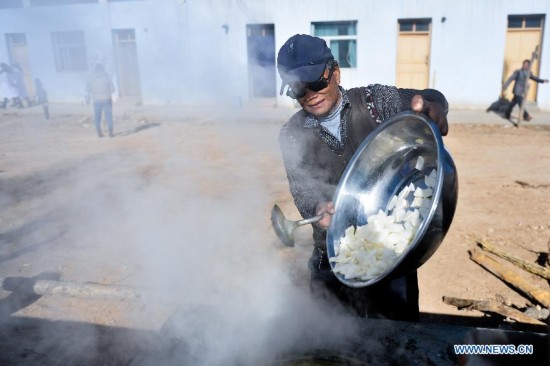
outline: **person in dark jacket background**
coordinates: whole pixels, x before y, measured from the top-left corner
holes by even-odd
[[[530,71],[530,60],[525,59],[522,64],[522,68],[514,71],[513,73],[507,80],[503,85],[502,89],[502,93],[504,93],[504,90],[509,86],[512,81],[514,81],[513,92],[513,98],[507,109],[505,113],[505,118],[510,119],[513,108],[517,103],[520,107],[522,105],[525,94],[527,83],[529,79],[539,83],[547,83],[549,79],[541,79],[533,75]],[[523,114],[523,120],[528,121],[532,119],[532,118],[529,114],[525,108]]]
[[[446,135],[448,131],[447,117],[448,105],[444,95],[433,89],[420,90],[404,89],[379,84],[346,90],[340,86],[340,69],[324,39],[301,34],[297,34],[288,39],[278,52],[277,65],[282,82],[280,94],[287,88],[286,94],[297,101],[302,108],[281,128],[279,140],[290,190],[300,214],[305,218],[324,213],[323,219],[313,225],[314,250],[308,264],[311,273],[310,288],[314,295],[322,297],[336,297],[357,315],[402,320],[417,321],[419,316],[418,297],[418,284],[416,271],[404,277],[384,281],[366,288],[353,288],[343,285],[331,271],[326,251],[326,231],[329,226],[334,209],[332,199],[341,176],[352,155],[367,135],[386,119],[402,111],[411,110],[424,113],[437,123],[442,135]]]

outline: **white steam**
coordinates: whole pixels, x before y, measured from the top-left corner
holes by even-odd
[[[11,212],[10,223],[21,223],[21,244],[40,243],[27,254],[8,259],[13,268],[28,262],[28,277],[46,270],[59,271],[63,280],[135,286],[144,290],[143,307],[129,306],[131,326],[144,327],[159,306],[169,305],[173,312],[161,322],[158,348],[137,357],[135,364],[148,364],[152,358],[170,364],[179,359],[194,360],[196,364],[213,365],[238,363],[251,365],[275,358],[290,350],[323,347],[327,340],[351,337],[355,331],[354,320],[338,306],[312,300],[308,288],[292,283],[297,269],[287,260],[288,254],[271,229],[269,211],[273,203],[272,187],[262,174],[270,170],[261,163],[276,161],[276,138],[263,152],[247,142],[250,126],[229,125],[200,126],[203,133],[182,133],[197,127],[166,124],[146,132],[152,137],[135,140],[130,136],[117,148],[116,139],[108,142],[113,147],[68,158],[59,150],[59,163],[36,170],[7,182],[1,200],[3,213]],[[62,150],[71,143],[61,142]]]

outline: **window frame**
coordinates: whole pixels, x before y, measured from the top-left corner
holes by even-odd
[[[340,20],[338,21],[319,21],[311,22],[311,34],[315,36],[325,40],[329,48],[331,48],[331,41],[344,41],[355,42],[355,55],[354,62],[349,62],[352,66],[347,66],[341,63],[340,60],[337,60],[340,68],[349,69],[356,69],[358,64],[357,59],[358,35],[357,28],[358,20]],[[327,36],[323,35],[316,35],[316,26],[323,25],[335,25],[333,26],[345,25],[345,24],[353,26],[353,33],[344,35],[331,35]]]
[[[545,14],[524,14],[522,15],[508,15],[507,20],[507,30],[515,30],[536,29],[543,29],[545,21]],[[527,26],[527,21],[531,20],[535,20],[539,20],[539,26]],[[517,27],[510,27],[510,21],[521,21],[521,26]]]
[[[403,18],[398,20],[398,30],[400,34],[419,34],[421,33],[428,34],[431,32],[432,22],[432,18]],[[427,25],[427,30],[417,30],[418,25]],[[402,30],[402,26],[410,24],[412,26],[410,30]]]
[[[56,31],[51,33],[52,45],[54,56],[56,72],[61,73],[73,73],[88,72],[88,60],[86,48],[85,34],[84,31]],[[61,37],[66,36],[76,36],[80,37],[79,42],[62,41]],[[82,58],[81,65],[79,61],[74,59],[74,50],[80,53],[80,57]]]

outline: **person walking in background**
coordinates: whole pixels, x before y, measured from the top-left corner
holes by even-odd
[[[114,86],[109,76],[105,71],[103,65],[98,63],[88,80],[86,88],[87,93],[90,95],[93,102],[94,114],[94,121],[98,137],[104,137],[101,128],[102,113],[104,115],[108,128],[110,137],[114,136],[113,131],[112,108],[112,94],[115,90]]]
[[[35,79],[35,86],[36,94],[35,103],[42,106],[44,114],[44,117],[47,121],[49,118],[49,112],[48,97],[47,92],[43,86],[43,85],[40,79]]]
[[[18,95],[17,90],[15,86],[15,81],[13,73],[11,68],[5,63],[0,63],[0,108],[6,109],[10,100],[12,101],[12,106],[20,106],[20,101],[18,101]]]
[[[527,88],[527,83],[529,79],[539,83],[544,83],[548,82],[548,79],[541,79],[533,75],[530,69],[530,60],[523,60],[522,68],[514,71],[512,75],[507,79],[502,88],[502,95],[512,81],[514,81],[513,92],[513,98],[505,113],[505,118],[510,119],[513,108],[517,104],[521,107],[524,97],[526,97],[525,93]],[[523,118],[526,122],[532,119],[532,118],[525,108],[523,114]]]

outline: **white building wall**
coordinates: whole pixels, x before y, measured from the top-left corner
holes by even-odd
[[[489,0],[481,2],[475,0],[453,1],[426,0],[372,1],[353,0],[337,2],[326,2],[325,7],[318,1],[302,1],[295,6],[289,2],[283,9],[275,2],[265,0],[249,2],[270,7],[269,11],[276,23],[277,49],[294,33],[310,33],[310,23],[315,21],[358,20],[358,30],[357,69],[342,69],[342,86],[347,87],[360,86],[372,83],[395,84],[398,28],[398,18],[432,18],[430,74],[430,87],[439,89],[445,94],[453,106],[484,108],[496,100],[500,93],[508,15],[537,14],[550,14],[550,0],[535,0],[519,2],[510,0]],[[543,51],[550,52],[549,26],[544,29],[540,75],[545,78],[550,78],[550,68]],[[550,109],[550,85],[538,85],[538,104],[541,109]],[[290,104],[285,98],[280,98],[280,103]],[[288,14],[298,14],[289,18]]]
[[[485,108],[496,99],[500,91],[508,15],[539,14],[550,14],[550,0],[484,0],[396,0],[390,1],[368,0],[316,1],[268,0],[145,0],[140,1],[0,10],[0,34],[19,32],[26,33],[33,77],[42,79],[52,101],[82,101],[87,73],[56,73],[51,42],[51,31],[84,29],[89,63],[104,61],[109,72],[115,74],[112,29],[131,28],[135,30],[139,62],[143,103],[214,103],[231,104],[238,100],[249,100],[246,34],[246,24],[271,23],[275,25],[276,52],[289,37],[297,33],[311,34],[311,21],[357,20],[357,69],[342,69],[342,85],[347,88],[375,83],[394,84],[396,76],[396,59],[398,28],[397,20],[401,18],[432,18],[431,40],[430,87],[439,89],[446,95],[452,106]],[[550,51],[550,29],[545,25],[543,39],[540,77],[550,78],[550,66],[547,55]],[[550,110],[550,84],[538,84],[538,104],[541,109]],[[277,98],[278,105],[292,105],[290,98],[283,96]],[[0,61],[8,60],[5,46],[0,48]],[[277,77],[277,92],[281,83]]]
[[[106,29],[105,32],[122,29],[133,29],[135,33],[140,75],[141,91],[144,102],[150,104],[163,104],[176,102],[182,98],[180,88],[185,85],[183,75],[177,69],[184,66],[184,47],[183,32],[181,28],[182,10],[175,2],[171,3],[162,1],[154,6],[150,0],[143,2],[124,2],[105,5],[109,14],[110,29]]]
[[[83,6],[30,8],[0,11],[0,27],[4,44],[0,58],[3,62],[7,62],[8,57],[4,33],[25,33],[26,37],[31,69],[33,77],[40,79],[48,92],[50,100],[61,101],[83,101],[85,93],[85,83],[88,73],[56,72],[55,62],[52,44],[52,32],[85,30],[85,40],[87,57],[90,64],[95,60],[101,60],[106,62],[107,71],[112,72],[112,62],[110,42],[110,34],[101,30],[109,28],[108,19],[104,14],[104,9],[99,6],[82,5]]]
[[[505,48],[508,15],[545,14],[547,22],[550,11],[550,1],[536,0],[519,2],[504,0],[481,1],[465,0],[454,2],[445,2],[445,6],[441,15],[447,18],[446,23],[434,22],[432,53],[435,57],[432,61],[431,77],[435,79],[435,87],[442,90],[456,106],[486,107],[497,98],[500,92]],[[550,71],[544,51],[550,52],[550,47],[548,34],[549,28],[545,25],[542,46],[543,53],[541,61],[540,75],[550,79]],[[550,109],[550,88],[548,84],[538,85],[538,104],[541,109]],[[531,58],[529,53],[525,58]]]

